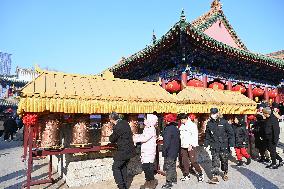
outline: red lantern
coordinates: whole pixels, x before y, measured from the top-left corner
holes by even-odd
[[[277,97],[278,94],[276,90],[271,90],[267,93],[269,94],[269,98],[273,98],[272,99]]]
[[[262,96],[264,94],[264,90],[260,88],[255,87],[253,90],[253,95],[256,97]]]
[[[27,113],[29,114],[25,114],[23,118],[23,121],[24,125],[28,127],[33,126],[36,124],[38,118],[37,114],[33,114]]]
[[[224,85],[222,83],[216,82],[214,82],[210,84],[209,87],[209,88],[216,89],[224,90]]]
[[[166,90],[169,92],[173,92],[171,93],[177,92],[181,90],[181,86],[180,83],[174,80],[172,81],[167,83],[166,88]]]
[[[195,79],[191,79],[193,80],[189,80],[187,83],[187,86],[199,87],[203,87],[203,82],[199,80]]]
[[[238,91],[242,93],[242,94],[246,92],[246,88],[244,86],[240,85],[237,85],[233,87],[232,90],[234,91]]]

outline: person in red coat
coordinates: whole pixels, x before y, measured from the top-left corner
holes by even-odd
[[[245,122],[243,116],[236,116],[234,120],[233,126],[235,137],[235,148],[236,154],[238,161],[237,166],[242,166],[243,164],[242,157],[245,157],[247,160],[246,164],[249,165],[251,162],[251,158],[249,154],[247,153],[248,141],[248,131],[247,131]]]

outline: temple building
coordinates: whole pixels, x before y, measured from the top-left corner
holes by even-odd
[[[150,81],[161,81],[163,87],[170,92],[178,92],[186,86],[206,87],[238,91],[257,101],[263,100],[280,102],[284,100],[283,89],[281,83],[284,78],[284,66],[283,51],[266,55],[255,53],[249,50],[239,37],[226,17],[222,9],[222,5],[219,0],[214,0],[211,5],[209,12],[190,22],[187,22],[184,10],[181,13],[180,20],[169,29],[169,31],[157,40],[155,34],[153,34],[153,43],[142,50],[126,58],[122,58],[119,63],[110,68],[115,77],[130,79]]]
[[[22,68],[16,67],[16,71],[15,74],[4,75],[0,75],[0,112],[2,112],[6,110],[7,109],[11,109],[16,110],[18,105],[18,100],[19,92],[26,84],[34,79],[38,76],[39,72],[37,71],[38,67],[34,69]]]

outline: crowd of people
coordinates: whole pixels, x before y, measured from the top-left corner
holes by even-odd
[[[131,158],[135,156],[135,148],[136,144],[141,143],[141,158],[142,168],[145,175],[145,182],[141,187],[141,189],[149,188],[153,189],[157,187],[158,181],[155,177],[156,170],[155,163],[157,140],[163,140],[162,155],[164,159],[163,171],[165,172],[166,180],[162,188],[168,189],[173,187],[178,182],[177,173],[177,159],[183,175],[180,179],[181,183],[191,178],[191,174],[197,176],[197,182],[204,182],[204,174],[202,169],[197,160],[197,152],[196,148],[199,144],[199,136],[198,127],[194,118],[186,114],[165,114],[163,118],[165,126],[162,132],[162,137],[157,137],[156,130],[159,118],[154,114],[147,114],[144,121],[145,128],[141,134],[133,134],[127,121],[121,119],[117,113],[114,112],[109,115],[110,121],[114,126],[112,135],[110,137],[110,142],[117,144],[117,151],[114,157],[113,170],[115,181],[119,189],[126,189],[129,187],[127,181],[127,166]],[[210,116],[206,122],[205,136],[203,146],[206,150],[211,152],[212,160],[211,158],[212,167],[211,171],[212,175],[209,182],[211,184],[218,184],[220,175],[225,182],[229,179],[228,174],[228,160],[232,151],[236,151],[237,162],[236,166],[250,165],[252,158],[248,151],[249,144],[249,132],[253,133],[255,138],[255,145],[258,150],[260,155],[259,162],[269,162],[266,168],[277,169],[283,165],[283,160],[276,152],[276,147],[279,140],[280,129],[279,124],[280,115],[279,114],[279,106],[274,102],[271,107],[267,104],[263,103],[258,107],[258,112],[255,120],[252,120],[252,127],[250,128],[245,115],[236,115],[227,120],[222,116],[217,108],[210,109]],[[269,151],[270,158],[267,156]],[[246,160],[244,163],[243,156]]]
[[[1,115],[0,118],[0,137],[2,137],[3,135],[4,140],[9,142],[13,140],[14,140],[14,136],[17,131],[23,127],[23,123],[21,119],[12,115],[10,112],[9,114]]]

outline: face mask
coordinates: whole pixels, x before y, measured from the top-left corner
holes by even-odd
[[[212,114],[211,117],[212,119],[216,120],[218,118],[218,114]]]

